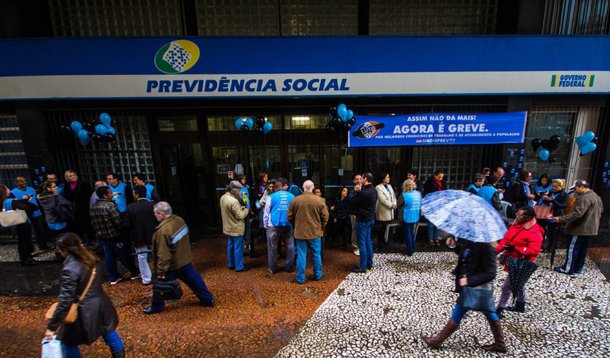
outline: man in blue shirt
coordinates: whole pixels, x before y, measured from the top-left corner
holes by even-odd
[[[108,184],[108,188],[112,191],[113,195],[113,200],[117,205],[120,213],[124,213],[126,211],[127,205],[134,202],[133,191],[130,185],[126,184],[119,179],[115,173],[109,172],[106,176],[106,180]]]
[[[282,238],[286,251],[286,258],[284,264],[285,271],[290,272],[294,272],[294,264],[295,252],[293,232],[292,227],[287,217],[289,205],[295,196],[287,191],[288,187],[288,181],[284,178],[278,178],[275,183],[274,187],[276,190],[269,198],[264,210],[264,220],[267,228],[268,268],[273,275],[279,271],[277,263],[278,257],[277,249],[278,241]]]
[[[151,202],[155,203],[161,201],[160,197],[156,189],[153,185],[148,182],[147,178],[144,174],[138,173],[133,175],[133,179],[134,187],[139,186],[144,186],[146,189],[146,199]]]
[[[36,191],[34,188],[27,186],[27,182],[25,177],[17,177],[15,180],[15,188],[11,189],[11,194],[18,200],[27,201],[35,209],[29,219],[35,231],[38,245],[40,250],[47,250],[49,249],[46,238],[46,225],[41,212],[39,209],[39,205],[36,199]]]

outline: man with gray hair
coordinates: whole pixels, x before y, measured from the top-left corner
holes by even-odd
[[[244,247],[243,238],[246,228],[245,221],[250,210],[238,200],[242,194],[242,184],[238,181],[231,181],[228,186],[228,191],[220,198],[220,205],[223,227],[223,232],[227,237],[227,249],[228,265],[229,269],[239,272],[249,271],[248,267],[244,266],[243,253]]]
[[[300,284],[305,283],[306,260],[308,248],[312,251],[312,259],[314,270],[314,280],[319,281],[323,276],[321,255],[322,241],[324,230],[329,218],[329,214],[324,199],[313,194],[314,184],[311,180],[306,180],[303,185],[304,194],[296,197],[290,203],[288,210],[287,216],[294,228],[294,237],[296,241],[297,258],[296,267],[296,282]]]
[[[201,276],[195,269],[192,263],[192,257],[188,227],[182,218],[172,214],[172,209],[169,203],[162,201],[154,205],[154,214],[159,223],[153,235],[153,256],[156,280],[161,281],[170,281],[179,279],[187,285],[199,299],[202,305],[206,307],[214,306],[214,298],[206,286]],[[153,290],[152,305],[142,310],[146,314],[154,314],[164,310],[164,300],[162,296]]]

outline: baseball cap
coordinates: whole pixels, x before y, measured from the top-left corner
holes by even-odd
[[[569,189],[569,190],[573,190],[575,187],[579,186],[587,188],[591,187],[590,186],[589,182],[588,182],[585,180],[575,180],[573,184]]]
[[[228,188],[229,190],[238,189],[242,189],[243,187],[239,181],[234,180],[229,183]]]

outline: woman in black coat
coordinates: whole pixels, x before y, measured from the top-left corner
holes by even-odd
[[[455,291],[461,293],[463,286],[472,287],[488,285],[490,290],[496,275],[496,250],[488,243],[477,243],[462,239],[455,240],[450,237],[446,242],[449,247],[459,254],[459,258],[458,263],[455,269]],[[451,318],[442,330],[434,337],[421,337],[428,345],[434,348],[440,348],[445,340],[458,329],[461,322],[468,310],[463,307],[458,300],[452,311]],[[482,312],[486,316],[495,340],[493,344],[482,346],[485,350],[505,353],[507,351],[505,345],[499,317],[495,312]]]
[[[59,302],[45,332],[45,337],[51,340],[55,334],[61,340],[64,353],[67,358],[80,356],[78,345],[85,344],[89,345],[102,336],[109,347],[113,357],[125,357],[124,345],[116,330],[119,320],[114,306],[101,287],[104,278],[103,265],[95,255],[85,248],[79,237],[73,233],[66,233],[59,236],[56,240],[56,247],[65,259],[61,273]],[[71,304],[78,301],[90,279],[94,267],[96,272],[91,285],[78,307],[78,316],[75,322],[71,324],[63,322],[69,312]]]
[[[552,190],[546,195],[541,198],[544,205],[552,205],[552,213],[553,217],[558,217],[564,215],[564,211],[567,204],[569,196],[565,191],[565,180],[561,179],[556,179],[552,181]],[[543,252],[549,252],[555,248],[557,243],[557,239],[560,235],[559,230],[559,226],[554,220],[540,220],[540,223],[543,227],[545,231],[546,240],[545,240]]]
[[[348,196],[349,188],[343,186],[335,202],[330,209],[330,223],[331,241],[335,241],[340,234],[342,238],[342,245],[346,246],[347,242],[351,236],[350,206]]]
[[[69,170],[65,172],[66,182],[62,193],[63,197],[74,204],[76,208],[76,214],[75,223],[73,227],[74,231],[88,244],[93,238],[93,230],[89,213],[89,208],[90,200],[93,190],[89,183],[81,181],[73,170]]]

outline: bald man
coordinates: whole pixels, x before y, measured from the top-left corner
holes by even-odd
[[[317,281],[321,280],[323,274],[321,256],[322,238],[324,230],[329,218],[329,214],[324,199],[313,194],[314,184],[311,180],[306,180],[303,185],[304,194],[299,196],[292,200],[289,206],[287,216],[294,228],[294,237],[296,241],[297,256],[296,271],[296,282],[300,284],[305,284],[305,278],[306,262],[308,247],[312,252],[312,258],[314,270],[314,279]]]

